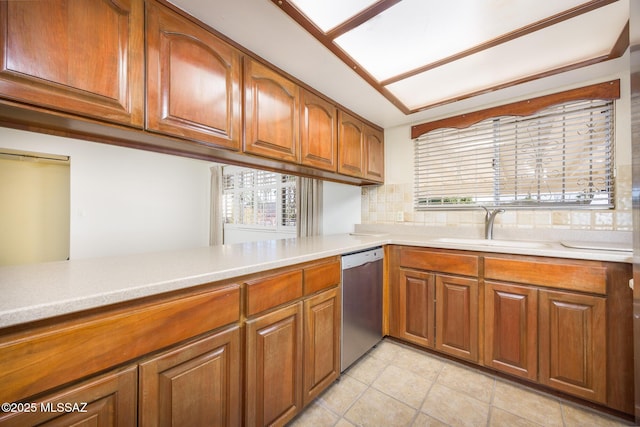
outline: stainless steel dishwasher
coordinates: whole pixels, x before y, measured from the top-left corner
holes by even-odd
[[[382,294],[383,272],[383,250],[381,246],[363,251],[344,255],[342,259],[342,323],[341,346],[341,372],[345,370],[382,339]]]

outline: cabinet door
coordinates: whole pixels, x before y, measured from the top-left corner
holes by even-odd
[[[271,69],[257,62],[247,59],[245,65],[245,139],[244,152],[291,162],[299,162],[299,89],[297,85]]]
[[[305,348],[304,353],[304,405],[308,404],[316,397],[340,375],[340,332],[341,310],[339,289],[335,288],[323,292],[304,301]]]
[[[335,172],[337,168],[337,110],[334,105],[311,93],[303,90],[301,98],[300,125],[301,135],[300,139],[301,145],[301,163],[316,168]]]
[[[147,129],[174,136],[182,137],[216,146],[239,150],[240,146],[241,114],[240,79],[241,61],[239,52],[201,27],[165,7],[153,2],[147,2]]]
[[[436,275],[436,349],[443,352],[474,362],[478,362],[478,279],[465,278],[442,275]]]
[[[364,141],[366,158],[365,161],[365,178],[381,183],[384,182],[384,137],[383,132],[377,130],[366,125],[364,127]]]
[[[338,151],[339,149],[338,160],[338,173],[356,177],[363,177],[364,173],[364,131],[362,122],[349,114],[339,110]]]
[[[100,426],[136,426],[137,412],[137,367],[133,366],[109,373],[101,376],[66,388],[52,395],[33,401],[28,408],[36,411],[29,412],[23,411],[8,413],[0,413],[0,425],[21,427],[26,426],[40,426],[57,427],[93,425]]]
[[[302,407],[302,378],[303,332],[302,317],[303,313],[302,302],[298,302],[246,322],[246,424],[250,426],[262,426],[274,424],[282,425],[295,416]]]
[[[435,296],[435,280],[433,274],[408,270],[401,270],[399,277],[398,301],[397,330],[397,337],[424,347],[434,348]]]
[[[142,0],[124,0],[116,2],[108,0],[72,0],[22,1],[0,1],[0,96],[17,101],[102,120],[140,127],[143,123],[144,12]]]
[[[240,425],[241,414],[240,331],[237,325],[222,331],[179,347],[140,364],[140,426],[195,426],[200,425],[223,426],[235,426]]]
[[[489,282],[485,282],[485,333],[484,364],[510,374],[537,381],[538,351],[537,330],[538,308],[538,292],[536,288]]]
[[[606,298],[562,292],[540,291],[539,344],[540,382],[556,389],[597,402],[606,403]]]

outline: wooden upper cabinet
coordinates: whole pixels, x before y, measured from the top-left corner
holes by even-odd
[[[0,96],[11,100],[92,118],[138,127],[142,127],[144,112],[144,87],[143,80],[144,58],[144,12],[142,0],[63,0],[29,1],[10,0],[0,2]]]
[[[339,111],[338,151],[339,149],[338,160],[338,172],[349,176],[360,177],[364,177],[364,155],[365,151],[364,140],[364,125],[361,121],[349,114],[343,111]]]
[[[384,182],[384,137],[383,132],[366,125],[364,127],[364,141],[366,156],[364,164],[365,168],[365,178],[378,182]]]
[[[245,62],[245,135],[244,152],[289,162],[299,163],[299,88],[296,84],[264,65],[248,58]]]
[[[220,147],[239,150],[241,138],[241,94],[240,90],[241,62],[241,53],[200,26],[165,7],[153,2],[147,2],[147,115],[146,126],[148,130],[185,138]]]
[[[339,111],[338,152],[338,173],[382,183],[384,179],[384,137],[383,132],[364,123],[355,117],[343,111]]]
[[[303,89],[301,95],[300,126],[301,133],[300,137],[301,143],[301,163],[316,168],[335,172],[337,169],[337,109],[334,105],[315,95]]]

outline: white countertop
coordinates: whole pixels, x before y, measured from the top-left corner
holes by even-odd
[[[632,252],[567,248],[558,243],[545,243],[545,247],[507,247],[479,245],[474,243],[446,242],[439,239],[420,236],[372,233],[376,235],[351,235],[345,234],[198,248],[189,250],[56,262],[31,265],[0,267],[0,328],[75,312],[240,276],[387,244],[406,245],[517,254],[632,263]]]

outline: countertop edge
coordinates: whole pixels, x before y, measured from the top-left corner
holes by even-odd
[[[220,247],[197,248],[192,250],[62,262],[30,266],[0,267],[0,291],[4,290],[5,300],[0,309],[0,328],[8,327],[152,296],[293,265],[385,245],[399,245],[508,254],[526,255],[627,263],[633,263],[632,252],[609,251],[565,248],[558,243],[550,243],[544,248],[489,247],[478,245],[440,242],[419,236],[393,235],[357,235],[331,235],[299,239],[292,239],[240,245],[224,245]],[[180,258],[194,263],[191,271],[191,264],[162,278],[162,272],[151,271],[152,278],[145,282],[144,272],[136,271],[137,278],[130,280],[126,275],[127,269],[154,269],[163,263],[179,263]],[[42,286],[38,289],[37,279],[48,284],[55,281],[60,292],[48,292],[59,298],[49,298],[42,294]],[[100,289],[100,283],[106,282],[106,278],[98,278],[98,274],[111,274],[122,283],[109,283]],[[94,291],[83,289],[78,284],[93,281]],[[247,257],[246,263],[232,257]],[[23,293],[11,285],[23,286]],[[113,272],[114,267],[122,267],[122,271]],[[27,302],[30,297],[36,300],[31,304]],[[200,263],[194,262],[190,257],[196,258]],[[53,275],[46,279],[48,271]],[[11,301],[11,295],[15,296],[15,301]],[[224,266],[216,268],[219,262]]]

